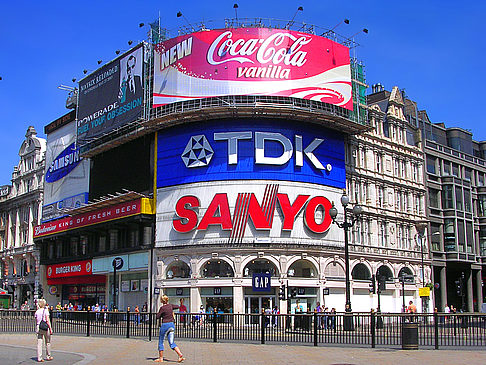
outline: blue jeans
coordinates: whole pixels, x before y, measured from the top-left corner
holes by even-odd
[[[174,324],[173,322],[170,322],[166,323],[162,323],[162,325],[160,328],[159,337],[159,341],[158,350],[163,352],[164,348],[164,339],[167,333],[167,337],[169,344],[170,348],[173,349],[177,346],[174,341],[174,333],[175,329]]]

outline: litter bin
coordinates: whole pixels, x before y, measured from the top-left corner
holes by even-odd
[[[404,322],[402,325],[402,349],[407,350],[418,350],[418,323],[416,322]]]

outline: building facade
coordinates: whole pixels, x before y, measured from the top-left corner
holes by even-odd
[[[430,229],[427,241],[432,257],[436,301],[435,306],[442,310],[446,305],[453,306],[458,310],[469,311],[479,311],[484,300],[485,294],[483,284],[485,280],[485,239],[486,235],[484,201],[486,164],[485,157],[486,143],[474,141],[472,133],[458,127],[447,127],[442,123],[432,123],[425,110],[418,110],[416,102],[407,99],[406,116],[409,121],[420,129],[424,143],[424,149],[426,161],[427,211]]]
[[[418,289],[432,282],[430,260],[427,249],[421,245],[416,226],[416,222],[426,221],[424,172],[424,158],[421,141],[418,137],[417,128],[411,125],[405,117],[404,110],[405,105],[398,88],[394,87],[391,92],[373,92],[368,97],[370,131],[349,138],[347,154],[347,190],[357,203],[363,206],[364,210],[362,217],[353,228],[351,251],[356,265],[359,261],[368,267],[367,276],[360,278],[365,279],[372,275],[378,276],[385,275],[387,282],[386,290],[382,294],[382,303],[385,303],[385,310],[399,312],[404,304],[408,305],[410,300],[415,301],[420,312],[434,310],[428,305],[430,298],[420,299]],[[405,277],[405,294],[401,280]]]
[[[42,288],[39,282],[39,257],[35,247],[33,239],[34,227],[40,223],[40,219],[42,207],[45,160],[46,143],[45,139],[39,138],[35,129],[31,126],[27,130],[24,140],[21,145],[19,152],[20,161],[12,173],[12,185],[3,187],[2,194],[0,198],[0,254],[2,262],[3,276],[3,285],[12,296],[12,305],[17,308],[26,302],[33,309],[34,301],[41,294]]]

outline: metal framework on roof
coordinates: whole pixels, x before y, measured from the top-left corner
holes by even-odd
[[[135,200],[141,198],[146,197],[146,195],[136,192],[131,191],[124,189],[124,192],[121,193],[117,192],[115,196],[115,194],[108,194],[108,196],[104,196],[89,202],[81,207],[66,211],[67,214],[71,216],[77,215],[94,211],[100,209],[129,201]]]

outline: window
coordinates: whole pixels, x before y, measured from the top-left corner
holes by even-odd
[[[463,209],[463,197],[462,188],[456,186],[455,190],[456,200],[456,210],[462,211]]]
[[[464,189],[464,208],[466,212],[471,212],[471,197],[470,190],[466,189]]]
[[[180,278],[189,278],[191,274],[191,271],[189,266],[185,262],[178,260],[177,260],[172,263],[171,263],[167,269],[166,273],[166,277],[167,279]]]
[[[457,164],[453,163],[452,164],[452,175],[456,177],[460,177],[459,170],[459,166]]]
[[[415,205],[415,214],[419,214],[420,212],[420,196],[418,195],[414,195]]]
[[[378,205],[379,207],[383,207],[384,203],[384,188],[383,186],[379,186],[378,189]]]
[[[450,176],[451,174],[451,166],[449,161],[443,161],[443,176]]]
[[[406,162],[404,159],[401,164],[401,177],[406,177]]]
[[[444,249],[449,252],[452,251],[456,251],[455,242],[455,219],[453,219],[447,218],[449,219],[444,219]]]
[[[376,172],[382,172],[382,158],[381,154],[377,153],[375,154],[376,162]]]
[[[464,179],[468,181],[471,181],[472,174],[472,170],[471,169],[466,167],[464,170]]]
[[[401,225],[398,225],[397,234],[397,243],[398,247],[403,248],[404,244],[403,239],[403,225],[399,224]]]
[[[432,157],[428,156],[427,157],[426,159],[427,163],[427,172],[432,174],[436,174],[436,159]]]
[[[480,172],[477,172],[478,182],[478,186],[484,186],[484,174]]]
[[[439,201],[438,197],[439,191],[435,189],[431,188],[430,187],[428,192],[429,194],[429,206],[433,208],[439,208]]]
[[[454,208],[453,203],[453,194],[452,185],[445,185],[443,186],[442,195],[442,208],[445,209],[452,209]]]
[[[482,195],[478,195],[478,215],[481,216],[485,216],[486,214],[486,195],[480,194]]]
[[[413,165],[412,163],[413,175],[413,181],[416,182],[418,181],[418,165],[414,163]]]
[[[399,159],[395,158],[394,161],[394,176],[398,177],[399,175],[399,167],[400,163]]]
[[[479,238],[480,252],[481,256],[486,256],[486,227],[482,226],[480,228],[479,234]]]
[[[397,191],[396,194],[396,209],[397,211],[401,211],[402,205],[402,193],[399,191]]]
[[[409,193],[407,192],[405,192],[403,198],[403,209],[404,207],[403,211],[405,212],[408,212],[409,208]]]
[[[367,164],[366,157],[367,150],[364,148],[359,151],[361,151],[360,155],[361,161],[360,160],[360,165],[362,168],[366,168],[367,167],[366,164]]]
[[[473,234],[473,230],[472,223],[468,221],[466,221],[466,247],[467,253],[473,253],[474,241]]]
[[[380,227],[380,245],[384,247],[386,247],[388,244],[388,231],[387,222],[383,221],[382,220]]]
[[[465,232],[464,221],[460,219],[458,219],[457,222],[457,241],[459,252],[466,252],[465,243]]]

